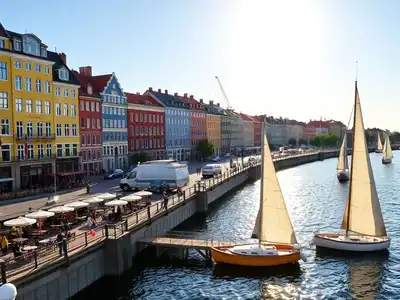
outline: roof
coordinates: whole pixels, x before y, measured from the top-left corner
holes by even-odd
[[[246,120],[259,123],[261,121],[256,118],[258,117],[255,117],[242,113],[239,114]]]
[[[339,126],[346,127],[342,122],[333,120],[331,119],[332,120],[316,121],[318,120],[311,121],[307,124],[316,127],[327,127],[336,125]]]
[[[53,81],[71,84],[80,86],[80,82],[78,80],[75,75],[61,59],[59,54],[55,52],[49,51],[47,51],[47,58],[54,62],[53,67]],[[67,69],[69,73],[68,80],[61,80],[59,77],[59,72],[54,72],[61,68],[63,67]]]
[[[92,87],[93,91],[93,93],[98,94],[103,93],[104,89],[107,85],[109,81],[112,76],[112,74],[106,74],[102,75],[92,76],[90,82],[89,82]]]
[[[204,111],[205,107],[204,108],[204,103],[202,103],[198,101],[191,95],[190,97],[184,96],[178,96],[180,95],[176,96],[178,99],[187,104],[190,105],[190,109],[193,110]]]
[[[237,113],[231,109],[227,109],[229,110],[226,110],[226,113],[230,116],[235,117],[242,118],[240,114],[238,113]]]
[[[0,36],[10,38],[9,34],[8,33],[1,23],[0,21]]]
[[[173,95],[165,93],[158,92],[149,90],[147,91],[152,94],[167,107],[178,108],[185,109],[189,109],[189,105],[188,104],[183,102],[179,99]]]
[[[125,92],[125,96],[126,94],[128,104],[136,104],[148,106],[163,107],[163,106],[151,97],[152,96],[136,94]]]

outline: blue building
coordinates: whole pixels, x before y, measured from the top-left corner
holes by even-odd
[[[95,76],[95,82],[100,83],[104,86],[102,94],[100,93],[102,104],[102,117],[103,131],[102,135],[103,157],[103,167],[107,173],[108,172],[118,169],[124,169],[128,167],[128,143],[127,120],[127,99],[114,73],[107,75]]]
[[[177,96],[177,94],[173,95],[168,94],[168,90],[165,90],[163,94],[160,88],[157,92],[150,88],[145,94],[150,96],[165,107],[165,151],[167,158],[182,160],[189,160],[191,151],[190,132],[190,108],[189,104],[182,102]]]

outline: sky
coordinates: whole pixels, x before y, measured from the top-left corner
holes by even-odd
[[[291,0],[122,0],[118,1],[94,0],[70,0],[62,2],[47,0],[38,0],[28,6],[24,1],[2,0],[0,21],[6,29],[22,33],[35,33],[51,50],[66,53],[68,66],[74,69],[88,65],[92,66],[95,75],[114,72],[126,92],[145,92],[148,87],[167,89],[169,93],[187,93],[205,101],[213,100],[225,108],[228,104],[221,92],[215,77],[219,77],[226,92],[230,105],[237,111],[252,114],[264,114],[306,121],[317,119],[336,119],[348,125],[354,100],[354,81],[357,76],[365,126],[400,131],[399,112],[400,39],[397,32],[400,27],[400,1],[394,0]]]

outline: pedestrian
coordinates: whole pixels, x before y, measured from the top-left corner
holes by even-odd
[[[2,236],[1,243],[1,250],[4,256],[5,255],[6,255],[8,251],[8,247],[9,243],[7,238],[6,236]]]
[[[57,244],[59,248],[59,255],[62,256],[63,246],[62,244],[63,242],[64,235],[61,230],[60,230],[56,238]]]
[[[94,227],[93,224],[94,226],[92,219],[93,218],[89,215],[87,219],[87,225],[89,230],[93,228]]]
[[[163,202],[165,210],[167,210],[168,198],[166,191],[164,189],[163,193],[163,197],[162,195],[163,199]]]

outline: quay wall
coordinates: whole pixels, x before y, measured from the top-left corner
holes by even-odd
[[[108,238],[77,253],[72,255],[67,259],[63,259],[42,267],[18,280],[12,281],[17,287],[18,291],[17,300],[66,300],[75,295],[102,277],[108,275],[119,276],[133,267],[133,257],[142,249],[138,249],[138,241],[145,237],[155,237],[164,235],[170,230],[176,227],[197,213],[207,213],[210,204],[216,201],[221,197],[251,180],[257,180],[262,172],[259,165],[251,167],[217,182],[213,186],[206,187],[198,185],[195,193],[183,200],[174,204],[168,211],[161,210],[149,219],[136,224],[129,229],[126,222],[125,230],[123,224],[118,225],[117,235],[107,234]],[[306,155],[289,157],[275,160],[275,166],[278,171],[300,165],[338,156],[338,150],[333,152],[313,153]],[[112,232],[108,226],[108,232]]]

